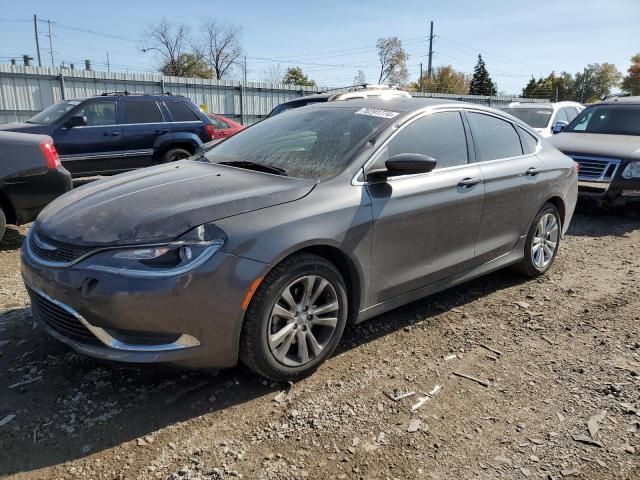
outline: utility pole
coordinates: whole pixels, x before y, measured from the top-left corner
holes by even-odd
[[[429,48],[428,61],[428,65],[427,72],[428,78],[431,78],[432,72],[433,47],[433,38],[434,40],[433,31],[433,21],[431,21],[430,24]]]
[[[48,34],[50,47],[50,51],[52,67],[55,68],[54,57],[54,53],[52,43],[51,24],[51,22],[48,18],[47,22],[48,26]]]
[[[37,17],[35,13],[33,17],[34,19],[34,24],[35,38],[37,51],[38,65],[40,67],[42,67],[40,48],[39,41],[38,27],[37,22]]]
[[[420,72],[419,83],[420,91],[422,92],[424,91],[423,84],[423,64],[424,63],[420,62]]]
[[[110,71],[110,66],[109,53],[107,50],[106,54],[107,64],[107,69],[109,73]]]
[[[245,85],[247,81],[247,58],[245,54],[244,56],[244,81]]]

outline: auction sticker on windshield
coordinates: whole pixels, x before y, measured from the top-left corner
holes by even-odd
[[[388,118],[388,119],[396,117],[400,113],[393,111],[378,109],[368,108],[363,108],[355,112],[355,114],[360,115],[364,115],[383,118]]]

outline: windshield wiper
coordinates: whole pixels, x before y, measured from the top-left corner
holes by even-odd
[[[287,176],[286,170],[280,168],[249,161],[227,161],[225,162],[218,162],[219,164],[248,169],[265,173],[269,173],[278,175]]]

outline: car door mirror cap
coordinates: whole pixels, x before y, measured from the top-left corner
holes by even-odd
[[[371,172],[379,175],[383,172],[385,177],[390,177],[431,172],[437,166],[437,160],[434,158],[426,155],[411,153],[400,153],[402,154],[397,154],[386,160],[385,165],[386,168],[381,172]]]
[[[66,126],[69,128],[79,127],[82,126],[86,126],[88,123],[87,117],[78,115],[79,116],[74,116],[69,119],[66,123]]]
[[[559,133],[564,130],[569,123],[565,121],[559,121],[555,122],[552,128],[553,135]]]

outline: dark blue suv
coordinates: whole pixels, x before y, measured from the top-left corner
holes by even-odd
[[[86,99],[64,100],[52,105],[25,122],[0,126],[0,130],[50,135],[53,139],[63,165],[74,177],[114,174],[156,164],[169,162],[189,157],[197,151],[200,145],[213,139],[214,126],[208,118],[195,104],[185,97],[167,94],[149,95],[138,95],[117,92]]]

